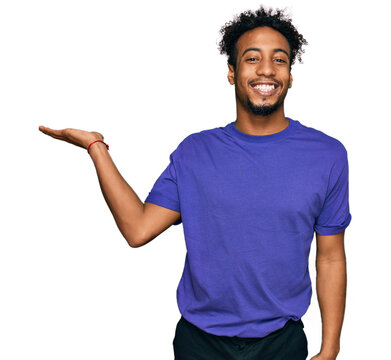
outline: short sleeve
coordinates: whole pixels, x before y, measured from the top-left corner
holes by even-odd
[[[145,201],[176,211],[180,212],[180,208],[179,195],[177,185],[177,178],[174,160],[175,151],[170,154],[170,162],[166,168],[158,178],[154,184]],[[178,225],[182,223],[182,217],[177,221],[172,225]]]
[[[321,235],[333,235],[345,230],[350,223],[352,217],[349,208],[349,170],[347,152],[343,145],[341,149],[338,153],[330,172],[327,192],[321,212],[315,221],[314,230]]]

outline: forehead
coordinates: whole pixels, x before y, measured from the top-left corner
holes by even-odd
[[[264,26],[255,28],[246,32],[240,36],[236,44],[237,50],[240,56],[245,49],[250,47],[259,48],[262,50],[270,50],[276,48],[280,48],[285,49],[289,54],[290,52],[289,43],[285,37],[278,31],[270,27]]]

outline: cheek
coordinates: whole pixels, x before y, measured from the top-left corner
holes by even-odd
[[[237,84],[238,83],[240,87],[240,88],[246,91],[248,91],[249,87],[249,84],[248,84],[250,77],[246,76],[241,76],[238,80]]]
[[[241,92],[245,91],[247,87],[247,79],[246,79],[242,77],[238,77],[235,82],[237,86]]]
[[[282,91],[284,92],[288,90],[289,86],[289,79],[285,79],[283,80],[282,81]]]

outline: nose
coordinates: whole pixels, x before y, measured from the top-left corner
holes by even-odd
[[[275,70],[272,61],[266,58],[264,58],[259,62],[257,67],[256,72],[258,76],[260,75],[271,76],[275,75]]]

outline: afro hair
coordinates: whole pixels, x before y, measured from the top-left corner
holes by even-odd
[[[237,54],[236,43],[242,34],[257,27],[268,26],[280,32],[288,41],[290,49],[290,69],[295,62],[297,57],[302,64],[301,56],[304,52],[303,45],[308,45],[307,41],[297,30],[293,25],[290,17],[283,12],[286,10],[277,9],[275,10],[262,6],[257,10],[253,11],[249,10],[245,11],[240,14],[235,16],[233,20],[225,24],[220,30],[222,37],[218,45],[220,53],[228,55],[228,64],[231,64],[235,69]]]

